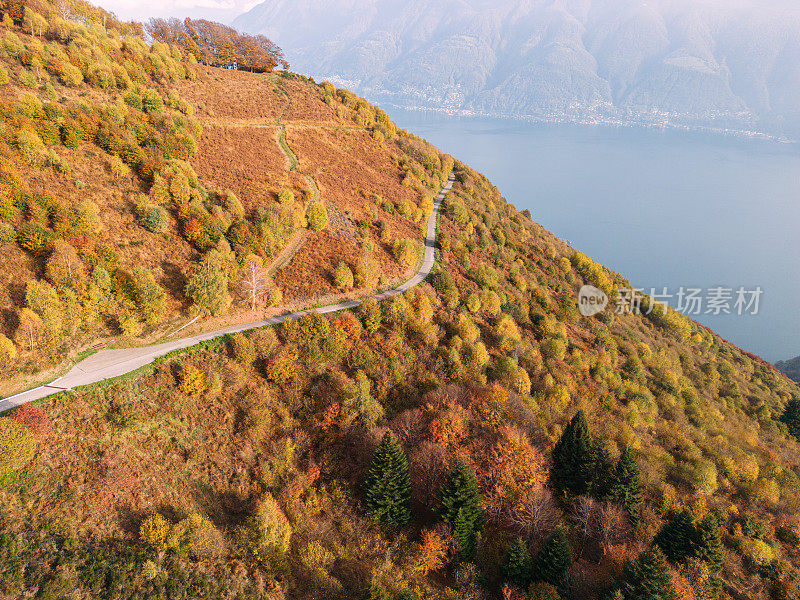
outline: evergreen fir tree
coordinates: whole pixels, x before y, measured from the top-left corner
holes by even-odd
[[[576,495],[585,494],[590,488],[593,477],[594,457],[593,446],[585,413],[581,410],[573,417],[555,446],[552,453],[553,465],[551,472],[551,477],[554,487],[561,492],[567,491]]]
[[[363,590],[360,600],[390,600],[390,596],[379,582],[373,578],[368,586]]]
[[[365,504],[375,521],[389,527],[400,528],[408,524],[411,519],[411,489],[408,463],[404,452],[393,434],[387,432],[376,450],[364,484]]]
[[[710,581],[711,591],[714,597],[718,596],[721,589],[721,574],[723,567],[723,548],[722,537],[719,525],[716,518],[713,514],[707,514],[697,527],[697,549],[696,553],[697,557],[704,561],[708,566],[711,577]]]
[[[623,588],[625,600],[677,600],[677,595],[672,584],[669,567],[663,553],[659,547],[654,545],[640,556],[633,565],[628,564],[625,569],[624,577],[625,581]]]
[[[563,529],[559,527],[545,542],[533,561],[532,573],[534,581],[542,581],[557,586],[572,562],[571,552]]]
[[[789,401],[785,410],[781,417],[781,421],[786,424],[789,432],[792,435],[800,442],[800,399],[794,398]]]
[[[661,529],[656,536],[654,542],[661,549],[668,560],[674,564],[681,562],[690,557],[695,555],[697,532],[690,514],[685,510],[674,515]]]
[[[597,500],[602,502],[611,500],[612,489],[614,482],[615,468],[608,451],[606,445],[603,440],[597,440],[593,445],[592,451],[593,453],[593,477],[591,485],[591,495]]]
[[[610,488],[610,500],[624,506],[631,523],[634,528],[639,525],[641,513],[641,506],[643,501],[640,477],[640,472],[637,461],[636,454],[627,447],[622,453],[613,472],[612,482]]]
[[[533,563],[527,545],[521,538],[517,538],[507,552],[505,562],[502,568],[503,581],[516,585],[524,589],[531,583]]]
[[[470,558],[474,554],[476,533],[482,530],[483,524],[483,512],[480,505],[481,496],[474,473],[467,465],[460,464],[449,473],[440,493],[440,506],[437,512],[442,519],[452,527],[453,534],[459,545],[459,551],[463,558]]]

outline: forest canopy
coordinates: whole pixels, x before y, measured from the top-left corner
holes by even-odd
[[[250,35],[239,32],[222,24],[202,19],[193,20],[188,18],[182,21],[175,18],[168,19],[152,18],[147,24],[146,31],[154,40],[177,46],[200,62],[211,66],[232,68],[257,72],[270,72],[278,65],[287,70],[290,66],[279,47],[263,35]]]

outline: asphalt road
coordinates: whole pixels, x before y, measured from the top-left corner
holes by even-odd
[[[296,319],[312,311],[305,310],[263,320],[233,326],[204,333],[161,344],[138,348],[102,350],[77,364],[65,375],[45,385],[0,400],[0,413],[19,406],[63,391],[117,377],[135,370],[173,351],[188,348],[202,342],[226,335],[266,326],[275,325],[291,319]],[[409,280],[393,289],[374,297],[380,300],[402,293],[424,281],[430,273],[435,263],[435,253],[437,218],[444,197],[450,191],[454,179],[452,175],[435,200],[433,210],[428,220],[423,261],[417,273]],[[328,313],[357,308],[363,300],[349,301],[314,309],[320,313]]]

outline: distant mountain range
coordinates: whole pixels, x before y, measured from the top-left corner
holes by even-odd
[[[800,382],[800,356],[797,357],[786,361],[778,361],[775,365],[780,371],[795,381]]]
[[[375,100],[405,107],[422,107],[489,115],[555,120],[660,123],[753,130],[800,138],[800,3],[785,0],[421,0],[266,0],[235,20],[234,27],[253,33],[264,33],[283,47],[294,70],[349,86]]]

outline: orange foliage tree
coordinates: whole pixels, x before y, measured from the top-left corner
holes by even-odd
[[[176,19],[158,19],[154,18],[147,23],[146,30],[155,40],[177,46],[200,62],[208,65],[257,72],[269,72],[279,65],[288,70],[289,65],[279,47],[263,35],[247,35],[219,23],[202,19],[194,20],[187,18],[183,21]]]
[[[541,453],[532,446],[524,433],[514,426],[505,426],[501,430],[497,440],[484,454],[481,480],[488,517],[498,519],[521,508],[547,481],[547,471],[544,458]]]

